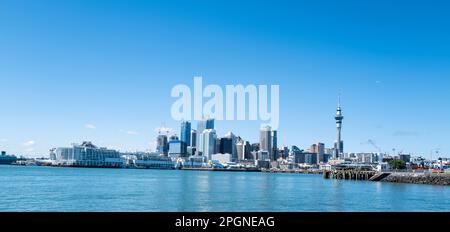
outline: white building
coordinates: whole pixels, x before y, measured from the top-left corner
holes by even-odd
[[[231,154],[214,154],[211,159],[213,162],[217,162],[225,165],[233,161],[232,156]]]
[[[202,153],[203,151],[203,156],[205,156],[210,160],[212,159],[212,155],[215,154],[216,146],[216,141],[217,137],[216,132],[214,129],[208,129],[204,130],[201,137],[201,141],[203,146]]]

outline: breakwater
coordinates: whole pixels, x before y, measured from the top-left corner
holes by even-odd
[[[379,182],[401,183],[420,184],[435,185],[439,185],[450,186],[450,174],[441,174],[421,173],[391,173],[385,177]]]

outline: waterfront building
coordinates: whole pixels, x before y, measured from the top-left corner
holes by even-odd
[[[196,155],[188,157],[188,160],[183,163],[183,167],[192,168],[204,168],[208,167],[207,158],[208,157],[203,156]]]
[[[56,148],[53,148],[49,150],[49,159],[52,160],[56,160],[56,152],[55,154]]]
[[[182,144],[182,152],[181,152],[183,156],[187,156],[187,148],[188,146],[192,146],[191,143],[191,123],[187,121],[183,121],[181,124],[180,140]]]
[[[16,156],[12,155],[7,155],[6,151],[1,151],[0,160],[0,164],[12,164],[18,160]]]
[[[123,160],[121,159],[121,155],[118,151],[101,147],[99,148],[90,142],[85,141],[80,145],[75,144],[71,147],[64,147],[56,148],[55,152],[56,156],[56,164],[62,166],[90,167],[105,167],[118,168],[123,166]]]
[[[213,154],[215,154],[216,145],[216,141],[217,137],[216,132],[214,129],[205,129],[202,134],[201,139],[203,147],[202,146],[202,151],[203,155],[207,157],[209,161],[210,160],[211,160]]]
[[[354,157],[349,159],[355,160],[356,163],[363,164],[373,164],[378,162],[378,155],[375,153],[351,153],[350,152],[349,157]]]
[[[344,143],[342,140],[341,134],[342,130],[342,124],[344,117],[342,113],[341,105],[340,101],[340,97],[339,95],[338,105],[335,117],[337,130],[337,139],[335,143],[335,151],[334,158],[337,159],[341,158],[341,157],[344,152]]]
[[[122,153],[122,157],[125,157],[127,167],[143,169],[173,169],[175,166],[175,164],[172,160],[172,159],[166,156],[161,156],[161,155],[157,153],[135,152],[133,153]]]
[[[272,154],[272,134],[271,127],[269,126],[263,126],[260,131],[260,150],[263,151],[267,152],[269,156],[269,158],[273,159]]]
[[[257,168],[261,168],[268,169],[271,167],[271,163],[270,160],[255,160],[255,165]]]
[[[167,135],[160,134],[157,138],[157,145],[156,149],[157,153],[162,154],[167,156],[168,155],[169,147]]]
[[[224,154],[213,154],[211,160],[214,163],[218,163],[226,165],[227,164],[234,161],[233,160],[232,155],[228,153],[227,154],[223,153]]]
[[[304,153],[305,158],[305,162],[303,163],[310,165],[314,165],[318,164],[317,161],[317,153],[305,152],[307,153]]]
[[[169,149],[168,156],[172,158],[178,158],[183,157],[185,153],[183,153],[183,149],[184,145],[182,141],[178,140],[176,136],[175,139],[171,139],[169,143]]]

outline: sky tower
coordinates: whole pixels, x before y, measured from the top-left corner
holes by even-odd
[[[343,114],[342,116],[341,103],[341,97],[339,94],[338,98],[338,102],[337,111],[335,117],[337,129],[337,139],[335,143],[335,157],[333,158],[340,158],[343,153],[344,148],[344,144],[342,140],[341,134],[342,126],[342,122],[344,118]]]

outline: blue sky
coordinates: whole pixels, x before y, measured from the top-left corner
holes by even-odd
[[[449,138],[450,84],[450,4],[444,1],[305,1],[140,1],[6,1],[0,2],[0,150],[27,155],[47,155],[49,148],[68,145],[90,139],[96,144],[126,150],[142,150],[153,148],[156,135],[155,129],[163,123],[178,133],[179,123],[171,120],[170,109],[175,99],[170,97],[171,88],[178,84],[193,85],[193,76],[203,75],[205,84],[279,84],[281,93],[279,144],[296,145],[305,148],[320,140],[330,148],[336,137],[334,118],[338,94],[341,90],[344,117],[343,134],[346,151],[376,151],[366,140],[373,139],[383,151],[401,151],[428,156],[432,149],[439,148],[447,157],[450,150]],[[251,141],[257,141],[260,122],[216,122],[219,136],[231,131]]]

